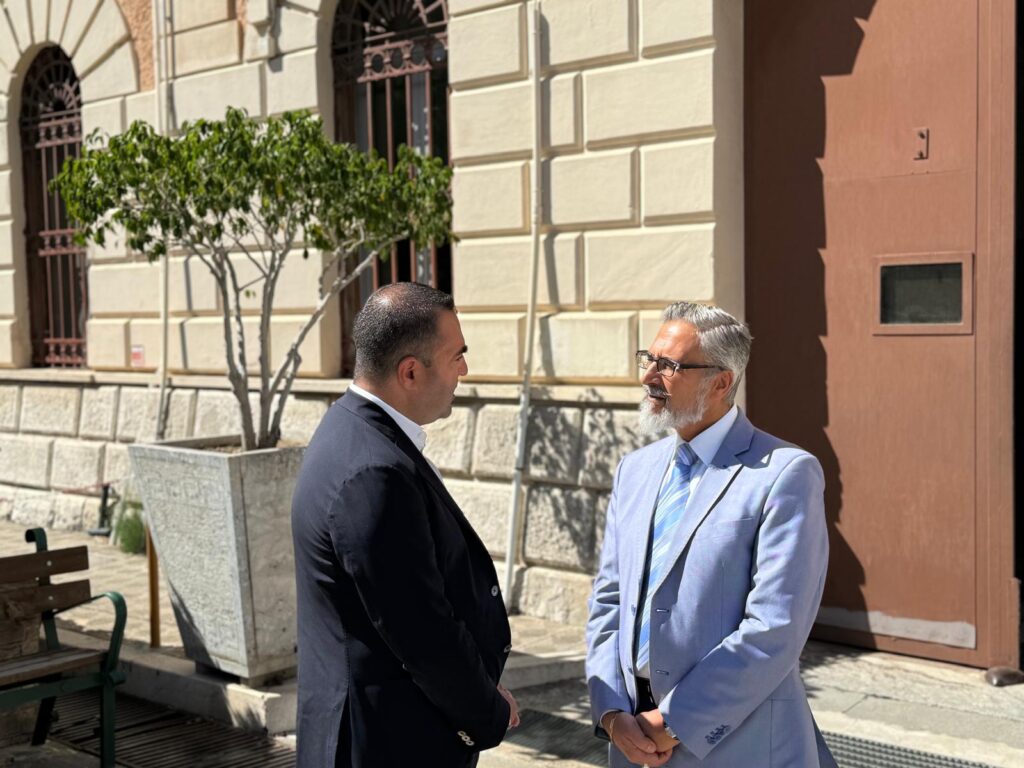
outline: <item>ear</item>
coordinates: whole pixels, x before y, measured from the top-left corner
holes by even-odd
[[[721,371],[717,374],[713,388],[713,391],[724,400],[727,396],[733,384],[735,377],[734,371],[729,370]]]
[[[405,390],[411,390],[415,388],[418,382],[420,362],[414,357],[410,355],[402,359],[399,363],[396,370],[396,376],[400,387]]]

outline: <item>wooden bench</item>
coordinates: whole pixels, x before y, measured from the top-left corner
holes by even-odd
[[[40,703],[32,740],[33,745],[43,744],[48,736],[56,696],[89,689],[99,689],[101,700],[101,766],[115,766],[114,731],[114,687],[124,681],[124,674],[119,665],[119,656],[126,620],[126,606],[122,595],[113,591],[92,596],[88,579],[51,584],[51,575],[88,570],[88,549],[84,546],[48,551],[45,530],[37,528],[25,532],[26,541],[35,543],[37,552],[0,559],[0,635],[17,633],[17,622],[41,618],[45,639],[44,650],[0,662],[0,709],[17,707],[36,701]],[[111,599],[116,613],[108,650],[99,651],[60,647],[54,614],[102,598]]]

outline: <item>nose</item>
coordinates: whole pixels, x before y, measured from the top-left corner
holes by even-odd
[[[657,365],[651,364],[647,370],[643,372],[641,382],[646,385],[661,385],[661,376],[657,373]]]
[[[459,375],[462,376],[466,376],[468,373],[468,363],[464,357],[461,362],[460,370]]]

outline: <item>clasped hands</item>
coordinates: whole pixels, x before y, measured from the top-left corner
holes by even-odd
[[[625,756],[630,762],[655,768],[664,765],[670,758],[673,750],[680,743],[666,733],[662,715],[658,709],[632,715],[622,711],[607,713],[600,724],[609,735],[611,741]]]
[[[517,702],[511,693],[503,686],[499,682],[497,689],[500,695],[505,699],[510,709],[508,729],[517,727],[520,723],[520,719]]]

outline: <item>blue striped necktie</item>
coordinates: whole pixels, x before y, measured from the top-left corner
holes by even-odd
[[[657,583],[663,568],[672,566],[667,560],[674,529],[682,518],[690,493],[690,482],[694,458],[692,451],[687,443],[681,443],[676,453],[670,477],[663,487],[657,502],[651,539],[651,551],[648,560],[649,566],[645,583],[644,600],[638,637],[638,647],[636,661],[636,670],[644,670],[649,662],[650,640],[651,588]]]

